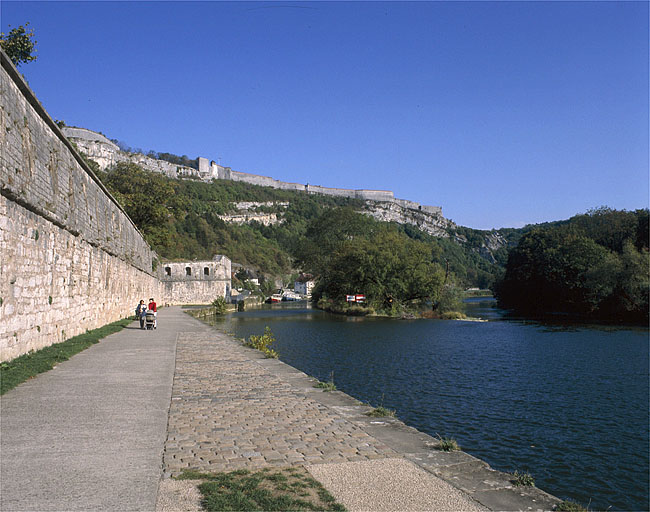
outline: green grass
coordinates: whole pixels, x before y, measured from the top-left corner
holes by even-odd
[[[324,392],[335,391],[338,389],[334,383],[334,372],[333,370],[330,374],[330,378],[328,382],[318,381],[317,382],[314,387],[317,388],[323,389]]]
[[[588,512],[588,509],[577,503],[570,500],[566,500],[557,505],[557,507],[553,510],[564,512]]]
[[[226,473],[210,474],[186,471],[177,479],[190,480],[202,480],[198,487],[202,495],[201,505],[207,512],[226,511],[345,511],[344,507],[335,500],[320,483],[311,477],[307,470],[301,467],[294,468],[266,469],[254,472],[243,470]]]
[[[535,485],[534,479],[532,475],[527,472],[523,473],[519,473],[517,470],[513,475],[513,479],[512,481],[515,486],[530,486],[534,487]]]
[[[455,439],[451,438],[444,438],[438,435],[439,445],[436,447],[440,450],[448,452],[451,451],[457,451],[461,449],[460,445],[459,445]]]
[[[21,356],[8,362],[0,363],[0,396],[18,385],[39,374],[50,370],[55,366],[96,343],[101,339],[120,330],[131,323],[133,319],[129,318],[114,322],[71,338],[67,340]]]
[[[364,414],[371,417],[395,417],[397,411],[390,409],[386,408],[383,406],[379,406],[370,411]]]

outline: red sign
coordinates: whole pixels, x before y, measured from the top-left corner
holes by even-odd
[[[365,295],[356,295],[355,300],[356,298],[356,302],[365,302]]]

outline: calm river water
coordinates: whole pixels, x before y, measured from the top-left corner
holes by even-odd
[[[537,486],[559,497],[572,499],[597,510],[649,510],[649,346],[647,329],[577,326],[567,327],[506,319],[491,299],[473,299],[467,302],[467,314],[490,322],[345,318],[307,308],[304,303],[278,306],[227,315],[216,326],[240,337],[261,333],[269,325],[278,340],[274,347],[280,354],[280,359],[312,376],[328,381],[332,371],[337,388],[362,401],[395,409],[400,420],[429,434],[454,437],[464,450],[488,462],[494,468],[508,472],[527,471],[533,475]]]

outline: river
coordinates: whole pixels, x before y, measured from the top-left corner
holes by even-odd
[[[337,388],[362,401],[395,409],[400,419],[426,433],[456,438],[463,450],[488,462],[494,469],[532,473],[537,486],[561,498],[571,499],[598,510],[649,510],[649,352],[648,329],[593,326],[563,326],[507,318],[490,298],[466,300],[466,312],[471,317],[489,320],[485,322],[429,320],[406,320],[340,317],[309,308],[303,303],[283,304],[227,315],[216,322],[216,326],[241,338],[260,333],[269,325],[277,340],[274,346],[283,361],[325,382],[332,375]]]

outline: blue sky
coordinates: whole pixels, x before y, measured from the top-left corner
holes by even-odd
[[[271,176],[278,179],[333,187],[393,190],[397,197],[443,207],[443,215],[464,226],[487,229],[562,219],[601,205],[629,209],[648,207],[648,2],[269,2],[16,2],[0,1],[2,31],[29,21],[36,34],[38,60],[20,68],[50,115],[69,124],[91,128],[134,147],[211,158],[237,170]]]

